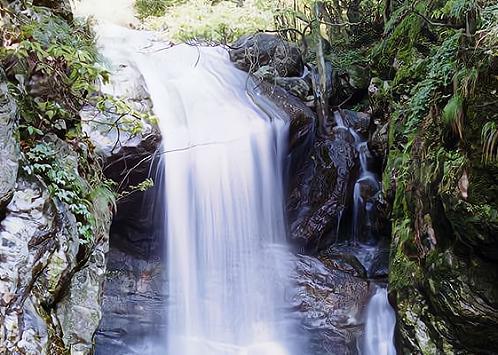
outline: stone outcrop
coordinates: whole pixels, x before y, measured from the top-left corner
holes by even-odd
[[[19,165],[18,159],[20,155],[19,146],[14,134],[17,122],[17,110],[15,102],[9,93],[3,70],[0,67],[0,165],[2,168],[2,172],[0,175],[0,215],[2,210],[8,203],[12,197],[14,191]]]
[[[363,330],[362,312],[371,292],[369,282],[361,277],[361,265],[357,262],[352,265],[345,261],[337,262],[324,255],[321,260],[310,256],[298,255],[295,261],[295,267],[291,276],[295,284],[290,296],[295,312],[300,319],[303,327],[302,332],[308,336],[309,343],[305,353],[310,355],[355,354],[357,347],[357,339],[361,337]]]
[[[26,158],[27,150],[22,156],[16,133],[17,117],[16,105],[10,94],[2,70],[0,76],[0,162],[2,169],[0,180],[0,354],[25,355],[94,354],[95,334],[102,318],[101,310],[104,281],[106,277],[106,255],[109,249],[109,231],[112,213],[107,200],[102,202],[99,193],[92,197],[90,212],[97,223],[93,230],[92,243],[82,244],[80,231],[81,223],[73,212],[77,206],[65,204],[54,194],[53,186],[46,186],[41,175],[36,175]],[[86,176],[88,167],[79,159],[91,160],[94,152],[98,153],[107,169],[106,174],[122,185],[121,191],[130,185],[136,185],[148,176],[148,158],[158,148],[161,139],[150,112],[151,104],[140,77],[124,66],[118,66],[109,84],[102,90],[110,95],[126,101],[131,109],[127,116],[108,110],[101,113],[87,106],[81,112],[82,127],[92,143],[85,141],[78,144],[61,140],[54,135],[46,135],[40,140],[54,149],[53,161],[70,174],[86,193],[90,193]],[[66,1],[36,1],[35,5],[49,7],[56,14],[69,20],[72,16]],[[132,167],[141,174],[126,174]],[[97,164],[89,163],[92,169],[101,167]],[[152,117],[147,120],[138,117]]]
[[[236,67],[247,72],[253,73],[264,66],[269,66],[269,69],[273,71],[280,77],[300,77],[304,71],[304,66],[300,51],[297,47],[278,36],[262,33],[258,34],[243,36],[232,45],[230,52],[230,58]]]
[[[78,255],[80,243],[76,220],[68,205],[58,202],[50,196],[46,187],[40,181],[20,178],[17,183],[13,198],[7,207],[6,215],[0,226],[0,254],[2,258],[0,265],[0,292],[2,296],[0,303],[0,353],[15,354],[61,354],[69,351],[73,354],[91,354],[93,347],[93,335],[100,320],[100,300],[105,266],[103,262],[107,244],[105,235],[100,236],[98,245],[87,260],[79,260]]]

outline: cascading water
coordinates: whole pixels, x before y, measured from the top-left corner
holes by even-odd
[[[374,173],[369,170],[368,161],[370,154],[368,147],[367,141],[360,136],[355,130],[346,126],[340,112],[336,111],[333,115],[337,126],[348,130],[353,137],[355,146],[358,153],[360,165],[359,176],[354,185],[353,192],[353,211],[352,234],[352,241],[354,245],[360,242],[370,242],[370,237],[368,234],[365,241],[362,235],[363,230],[370,231],[371,219],[371,214],[372,204],[369,198],[374,196],[380,189],[379,183]]]
[[[371,264],[379,248],[375,245],[376,241],[371,234],[372,212],[373,207],[371,199],[380,191],[380,185],[375,175],[369,168],[369,161],[370,153],[367,142],[353,129],[346,126],[340,112],[334,112],[334,118],[337,126],[348,130],[353,137],[359,160],[359,175],[354,185],[353,194],[352,242],[353,246],[352,252],[366,269],[370,269]],[[359,346],[361,355],[396,355],[394,344],[394,330],[396,322],[395,313],[388,301],[386,285],[374,285],[374,293],[368,303],[365,318],[365,331],[363,343]],[[363,230],[368,232],[367,236],[363,237]]]
[[[394,347],[394,338],[393,336],[396,319],[394,311],[390,305],[388,300],[386,287],[378,286],[375,293],[367,306],[367,311],[365,335],[364,345],[362,355],[396,355],[396,351]]]
[[[283,177],[282,171],[287,150],[287,117],[262,95],[247,75],[232,66],[225,51],[220,48],[202,48],[183,45],[170,48],[164,41],[156,41],[153,33],[128,30],[118,26],[106,25],[98,28],[102,53],[112,63],[120,67],[133,66],[132,72],[142,76],[152,100],[154,112],[158,117],[164,141],[161,154],[163,167],[159,181],[165,181],[165,210],[164,223],[167,236],[166,254],[168,278],[167,333],[162,341],[145,340],[145,344],[129,346],[127,354],[208,355],[275,355],[306,354],[307,339],[295,337],[295,321],[285,310],[284,292],[292,262],[285,245]],[[379,287],[369,303],[366,318],[366,333],[359,352],[368,355],[384,353],[395,354],[392,345],[394,321],[384,288]],[[340,115],[336,114],[337,124],[352,133],[360,159],[359,178],[355,185],[354,207],[355,225],[360,225],[369,220],[368,196],[363,189],[369,186],[375,194],[380,188],[374,174],[368,170],[368,146],[354,130],[345,126]],[[375,247],[363,245],[357,230],[354,234],[359,259],[364,265]],[[119,83],[111,93],[119,92]]]
[[[277,343],[276,312],[279,296],[271,272],[275,260],[271,256],[272,245],[281,241],[285,234],[282,204],[283,199],[280,169],[284,151],[285,123],[279,120],[269,121],[252,104],[245,92],[247,76],[230,66],[223,49],[194,48],[185,46],[172,49],[169,54],[175,62],[179,61],[183,67],[165,71],[160,85],[170,86],[166,94],[170,100],[161,97],[169,114],[161,114],[161,129],[166,139],[164,150],[173,152],[165,155],[168,254],[167,254],[171,303],[169,311],[169,329],[168,349],[171,354],[260,354],[283,355],[286,351]],[[179,73],[184,73],[178,79],[173,77]]]
[[[282,170],[286,153],[287,124],[283,115],[266,102],[263,113],[254,103],[253,97],[246,92],[252,85],[245,73],[236,69],[230,64],[227,53],[222,48],[205,48],[182,45],[166,49],[164,45],[151,39],[152,34],[108,26],[99,30],[106,48],[103,52],[108,56],[125,56],[143,75],[153,103],[163,137],[163,157],[166,204],[167,264],[169,289],[167,344],[157,344],[155,351],[175,355],[285,355],[291,352],[284,340],[286,326],[279,308],[285,299],[283,293],[287,271],[279,256],[285,255],[285,235]]]

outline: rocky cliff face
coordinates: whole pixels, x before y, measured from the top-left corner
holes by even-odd
[[[396,167],[390,165],[396,158],[396,153],[392,151],[386,175],[390,187],[396,190],[393,205],[393,239],[390,281],[393,294],[396,298],[398,311],[399,347],[403,353],[460,353],[464,354],[483,353],[495,353],[498,346],[496,341],[498,334],[498,307],[497,238],[498,232],[496,178],[498,174],[496,163],[483,163],[477,138],[470,138],[465,149],[455,149],[444,144],[444,130],[435,123],[427,123],[427,130],[418,134],[409,153],[410,161]],[[469,136],[478,136],[480,129],[478,122],[484,116],[481,110],[474,112],[471,105],[466,113],[476,121],[466,132]]]
[[[118,82],[128,77],[117,72],[108,85],[127,89],[126,93],[103,89],[109,96],[126,103],[135,114],[120,117],[120,121],[116,123],[117,115],[86,105],[79,115],[75,113],[51,125],[44,131],[43,124],[32,120],[23,94],[40,101],[57,102],[59,109],[66,103],[55,92],[51,94],[41,71],[30,71],[21,65],[23,59],[6,55],[0,63],[5,65],[7,74],[0,68],[0,188],[0,354],[94,354],[95,334],[102,317],[101,307],[109,244],[109,232],[113,209],[111,202],[114,198],[103,178],[104,171],[119,184],[124,195],[130,195],[129,185],[141,183],[125,172],[129,166],[136,166],[137,172],[145,167],[137,163],[157,149],[160,137],[153,125],[137,118],[150,115],[150,103],[143,91],[133,91],[136,77],[128,86]],[[52,25],[47,31],[61,31],[58,35],[63,36],[65,31],[71,31],[72,19],[70,8],[66,2],[52,1],[12,3],[14,13],[26,15],[25,21],[31,21],[33,15],[39,23]],[[2,31],[10,32],[10,37],[2,36],[2,46],[9,47],[18,40],[14,35],[25,36],[16,18],[7,16],[2,17]],[[47,33],[41,39],[36,34],[29,40],[41,42],[41,46],[46,46],[52,33]],[[21,11],[34,5],[46,7],[39,12]],[[51,120],[55,113],[51,110],[43,120]],[[86,136],[81,135],[80,128]]]
[[[373,54],[378,70],[393,80],[389,83],[376,80],[370,87],[378,95],[376,107],[384,107],[388,101],[389,131],[388,157],[384,177],[385,196],[392,202],[392,235],[390,281],[391,293],[397,304],[398,324],[398,347],[401,353],[420,354],[493,354],[497,352],[498,326],[497,320],[498,302],[497,254],[498,238],[498,203],[496,146],[490,156],[489,140],[496,132],[497,115],[497,55],[487,47],[496,45],[496,35],[491,42],[482,42],[478,39],[496,26],[496,6],[490,2],[483,2],[478,9],[470,2],[465,2],[466,10],[455,14],[451,21],[457,25],[443,29],[420,21],[420,16],[410,12],[412,2],[401,2],[393,18],[403,13],[407,17],[390,32],[386,29],[385,38]],[[456,4],[449,1],[430,5],[422,12],[430,16],[440,8],[455,9]],[[464,43],[483,53],[477,57],[468,57]],[[413,43],[397,42],[409,34]],[[409,22],[414,26],[409,30],[405,27]]]
[[[6,89],[6,84],[3,80],[0,84],[0,126],[2,146],[1,163],[6,170],[2,173],[1,191],[2,195],[0,234],[0,294],[0,352],[8,354],[57,354],[69,351],[74,354],[89,354],[93,348],[93,335],[101,318],[100,302],[108,241],[107,230],[110,223],[110,215],[103,219],[95,237],[97,242],[92,251],[82,258],[80,251],[80,242],[76,217],[68,204],[53,198],[42,179],[28,176],[19,170],[20,150],[14,132],[17,121],[16,105]],[[56,152],[55,160],[63,161],[69,171],[78,172],[78,156],[70,145],[54,136],[46,136],[46,140],[51,142]]]

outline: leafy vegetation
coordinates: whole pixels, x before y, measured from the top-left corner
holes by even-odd
[[[185,2],[181,0],[137,0],[135,3],[135,9],[139,18],[143,19],[149,17],[153,16],[155,17],[164,16],[167,10],[167,8]]]
[[[150,17],[145,19],[144,12],[139,10],[139,16],[143,19],[146,28],[163,31],[167,37],[180,42],[190,41],[211,42],[229,44],[242,35],[260,30],[271,29],[273,24],[273,14],[262,4],[265,2],[250,0],[244,2],[243,7],[233,1],[191,0],[193,1],[183,1],[171,2],[164,6],[164,13],[159,17]],[[136,7],[140,4],[137,0]]]
[[[85,105],[101,106],[106,99],[97,93],[97,83],[108,80],[108,73],[100,65],[89,23],[76,20],[70,21],[53,13],[47,8],[18,4],[7,7],[1,3],[0,8],[2,24],[1,32],[0,63],[8,80],[9,90],[17,103],[19,116],[18,135],[23,154],[22,170],[26,175],[36,176],[44,181],[54,199],[66,204],[76,218],[81,241],[85,244],[94,243],[103,225],[108,221],[115,202],[114,184],[103,176],[101,162],[94,154],[92,145],[82,132],[79,110]]]
[[[29,175],[34,175],[41,176],[47,184],[50,193],[61,202],[66,203],[71,211],[76,217],[78,230],[82,243],[88,243],[92,242],[97,228],[100,221],[96,217],[98,212],[103,213],[116,203],[113,191],[115,183],[100,176],[91,184],[81,177],[78,171],[78,156],[74,153],[57,151],[62,149],[60,145],[58,146],[55,141],[46,140],[33,146],[25,155],[26,159],[26,163],[22,169]],[[95,206],[92,201],[97,197],[94,193],[95,189],[99,191],[99,197],[104,196],[107,201],[104,206]]]
[[[481,135],[481,139],[483,144],[483,150],[482,154],[484,162],[489,162],[498,159],[498,131],[497,122],[491,121],[485,124],[482,129]]]

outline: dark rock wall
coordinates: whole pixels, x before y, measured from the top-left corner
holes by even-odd
[[[436,354],[440,353],[475,354],[494,354],[498,352],[498,252],[498,194],[497,190],[498,170],[496,161],[485,161],[482,151],[481,130],[487,120],[494,115],[497,109],[495,102],[490,106],[482,106],[482,101],[489,102],[487,96],[497,82],[491,77],[482,77],[476,93],[468,99],[463,110],[465,129],[462,139],[437,116],[437,108],[417,124],[418,130],[407,137],[403,132],[406,126],[402,122],[407,118],[394,113],[389,126],[389,153],[384,179],[386,195],[392,204],[392,240],[390,281],[391,292],[397,302],[398,326],[398,348],[402,354]]]

